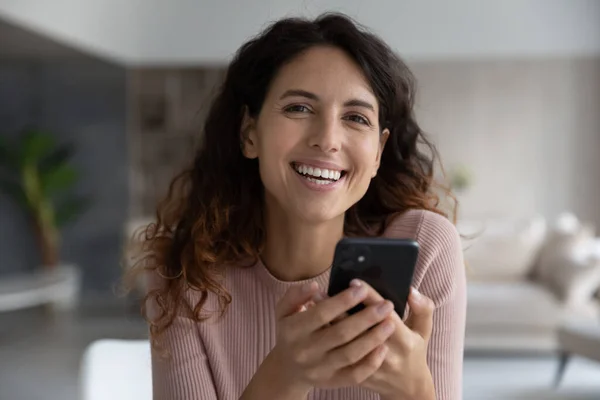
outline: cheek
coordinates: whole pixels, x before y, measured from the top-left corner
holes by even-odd
[[[357,141],[350,147],[353,151],[353,158],[357,168],[361,174],[370,174],[376,166],[379,150],[379,144],[378,140],[371,138],[363,138],[363,140]]]
[[[258,156],[261,178],[264,185],[271,188],[280,186],[285,175],[285,169],[290,160],[290,155],[294,145],[293,136],[289,135],[283,130],[277,131],[273,129],[262,133],[259,138],[258,149]]]
[[[259,158],[261,158],[270,165],[277,164],[281,165],[281,163],[286,161],[293,150],[301,139],[302,133],[297,125],[292,121],[281,118],[271,118],[268,123],[268,128],[260,131],[258,135],[259,147]]]
[[[281,137],[285,135],[276,135],[270,138],[265,138],[266,140],[261,142],[259,149],[259,161],[266,166],[277,168],[282,166],[288,158],[292,147],[289,142]]]

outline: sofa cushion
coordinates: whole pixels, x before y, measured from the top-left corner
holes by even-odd
[[[568,215],[559,217],[557,222],[548,233],[546,240],[540,251],[538,262],[535,268],[535,278],[543,282],[547,282],[551,281],[554,270],[562,263],[564,258],[580,257],[586,246],[593,241],[595,231],[594,226],[577,223],[577,225],[569,224],[567,225],[564,221]]]
[[[554,223],[540,252],[533,276],[535,280],[551,289],[559,299],[568,306],[576,306],[588,303],[600,287],[600,241],[594,238],[595,229],[592,225],[581,223],[577,217],[570,213],[563,213]]]
[[[552,262],[552,267],[548,272],[544,282],[564,302],[569,305],[587,304],[593,298],[595,293],[600,287],[600,259],[591,254],[587,253],[587,251],[593,242],[588,242],[586,246],[579,247],[579,252],[558,254],[548,262]]]
[[[464,221],[458,224],[458,230],[463,235],[464,255],[468,270],[468,276],[471,281],[480,281],[487,282],[494,281],[515,282],[524,280],[530,274],[546,235],[546,223],[542,217],[536,217],[517,221],[504,220],[482,222]]]
[[[526,281],[521,282],[502,282],[496,283],[470,282],[468,286],[467,321],[468,329],[480,327],[488,330],[497,327],[501,329],[554,329],[562,319],[562,308],[555,296],[548,290],[540,285]]]

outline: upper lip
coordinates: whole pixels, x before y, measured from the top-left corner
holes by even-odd
[[[312,160],[304,159],[302,160],[297,160],[292,163],[296,164],[300,164],[307,165],[313,167],[324,169],[340,171],[344,171],[344,168],[340,166],[340,165],[333,162],[324,161],[318,160]]]

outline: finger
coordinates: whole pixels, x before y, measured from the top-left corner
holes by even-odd
[[[319,303],[328,298],[328,297],[325,293],[319,292],[314,296],[312,300],[312,304],[313,306]],[[334,325],[335,324],[343,319],[349,315],[346,313],[342,313],[331,321],[330,325]]]
[[[353,365],[341,369],[336,375],[334,379],[342,382],[348,386],[355,386],[361,384],[374,374],[382,365],[388,352],[388,347],[384,344],[378,346],[365,357]]]
[[[413,287],[409,296],[410,313],[406,323],[409,328],[420,335],[426,342],[430,339],[433,323],[433,314],[435,306],[432,300],[421,294],[418,290]]]
[[[315,306],[316,304],[314,296],[313,297],[313,298],[301,306],[300,311],[301,312],[303,312]]]
[[[327,353],[324,361],[319,368],[324,371],[341,370],[359,363],[372,352],[387,341],[394,332],[395,324],[389,320],[384,321],[372,329],[365,332],[360,336],[354,340]]]
[[[334,325],[346,318],[350,314],[346,313],[342,313],[337,317],[332,320],[330,324],[330,325]]]
[[[356,279],[351,281],[350,285],[355,287],[366,286],[368,293],[366,298],[363,303],[368,306],[381,304],[385,300],[374,288],[364,281]],[[396,325],[396,334],[400,336],[404,336],[410,333],[410,330],[406,327],[401,318],[398,312],[398,310],[394,310],[391,316],[391,320],[392,319]]]
[[[366,297],[363,303],[366,305],[373,305],[384,301],[385,300],[374,288],[364,281],[357,279],[355,279],[350,282],[350,287],[366,287],[368,292]]]
[[[349,285],[358,287],[359,286],[365,286],[368,292],[367,296],[363,303],[366,306],[379,304],[386,300],[386,299],[381,296],[373,287],[366,282],[358,279],[353,279]],[[401,321],[401,319],[398,315],[398,319],[397,323]],[[397,314],[398,314],[398,310],[395,310]]]
[[[296,321],[310,331],[315,331],[331,323],[333,320],[363,301],[368,292],[366,287],[362,286],[360,287],[351,287],[332,297],[324,299],[308,310],[297,317],[300,320]]]
[[[388,338],[393,334],[396,327],[392,321],[386,320],[365,333],[356,339],[330,352],[327,358],[326,364],[328,364],[335,370],[343,368],[357,363],[379,346],[385,343]]]
[[[310,300],[319,289],[317,282],[312,282],[306,285],[294,286],[289,289],[278,303],[276,309],[276,316],[278,320],[301,311],[302,307]]]
[[[312,298],[311,300],[313,303],[315,305],[321,302],[327,298],[328,298],[326,294],[322,292],[317,292]]]
[[[322,352],[326,352],[349,343],[364,334],[371,328],[388,318],[393,311],[393,305],[389,300],[370,306],[346,318],[331,326],[325,328],[317,334],[315,341],[317,345],[317,351]],[[363,354],[358,358],[362,358],[365,354]]]

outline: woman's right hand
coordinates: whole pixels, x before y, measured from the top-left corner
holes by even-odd
[[[393,305],[389,300],[369,306],[357,313],[337,321],[340,316],[369,297],[371,288],[366,286],[352,287],[333,297],[325,299],[308,308],[303,306],[319,293],[319,288],[316,283],[290,288],[277,305],[277,344],[268,356],[270,365],[277,370],[276,374],[291,385],[308,389],[313,387],[330,388],[358,385],[368,378],[381,366],[387,351],[385,342],[392,334],[395,326],[390,317],[393,312]]]

